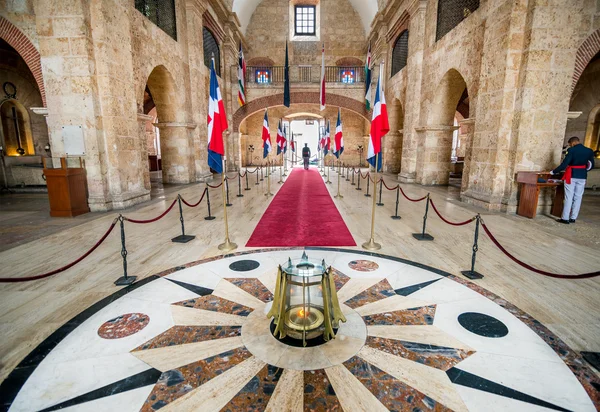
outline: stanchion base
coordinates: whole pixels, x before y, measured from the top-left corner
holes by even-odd
[[[342,199],[345,197],[343,195],[339,194],[335,196],[334,197],[334,198],[338,198]]]
[[[113,283],[117,286],[128,286],[132,284],[136,281],[137,277],[136,276],[132,276],[124,277],[124,276],[119,278]]]
[[[368,193],[363,196],[367,197],[371,197],[371,194],[368,194]]]
[[[357,190],[362,191],[362,188],[358,187],[354,189]]]
[[[195,236],[189,235],[180,235],[172,239],[172,242],[179,243],[187,243],[192,240],[195,239]]]
[[[250,188],[245,188],[244,190],[248,191],[252,189]]]
[[[239,198],[241,197],[245,197],[244,196],[243,194],[239,194],[235,196]]]
[[[373,238],[372,237],[369,241],[362,244],[362,247],[367,250],[377,250],[381,249],[381,245],[375,242]]]
[[[274,196],[272,193],[266,193],[263,195],[269,197]]]
[[[461,271],[461,274],[466,277],[470,279],[482,279],[484,276],[477,272],[468,270],[469,271]]]
[[[265,180],[261,178],[260,181],[264,181]]]
[[[384,204],[382,203],[376,203],[377,206],[384,206]]]
[[[213,220],[216,218],[213,216],[208,216],[203,219],[205,220]]]
[[[419,233],[415,233],[411,235],[416,239],[420,241],[433,241],[434,239],[434,237],[426,233],[425,234]]]
[[[230,203],[226,203],[226,206],[229,207],[233,206],[234,205]]]
[[[332,182],[330,181],[328,181],[324,183],[328,184],[332,184]]]
[[[351,183],[351,185],[356,185],[356,183]]]
[[[220,244],[218,247],[218,249],[224,252],[228,252],[237,249],[237,244],[232,242],[227,238],[224,243]]]
[[[390,217],[395,220],[400,220],[401,218],[401,216],[397,216],[395,215]]]

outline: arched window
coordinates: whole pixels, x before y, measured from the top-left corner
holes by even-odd
[[[35,154],[30,123],[29,115],[25,107],[17,101],[12,99],[4,101],[0,108],[0,114],[2,126],[2,132],[4,151],[7,156],[14,156],[33,155]]]
[[[391,76],[393,76],[397,73],[407,65],[408,49],[408,38],[409,34],[408,30],[404,30],[397,39],[393,49],[392,57],[392,61]]]
[[[210,68],[211,60],[214,53],[215,65],[215,70],[218,76],[221,76],[220,57],[220,51],[218,43],[216,39],[210,31],[205,27],[203,27],[203,35],[204,57],[204,62],[206,67]]]
[[[480,0],[438,0],[437,22],[436,41],[440,39],[449,32],[472,13],[479,8]]]

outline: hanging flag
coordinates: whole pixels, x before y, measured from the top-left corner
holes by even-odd
[[[376,171],[380,171],[382,162],[381,147],[382,138],[389,132],[389,124],[385,98],[382,82],[383,74],[383,61],[380,66],[380,70],[373,109],[372,119],[369,140],[367,160],[374,168],[375,166],[376,158],[379,153]]]
[[[371,60],[371,46],[369,42],[368,52],[366,60],[365,69],[365,78],[366,93],[365,95],[366,109],[368,112],[371,108],[372,100],[372,84],[371,86],[372,81]]]
[[[207,123],[208,127],[208,165],[219,174],[223,172],[223,167],[222,156],[224,156],[224,143],[222,133],[228,128],[228,124],[226,116],[223,102],[215,70],[214,57],[211,61],[210,78],[210,91],[209,95]]]
[[[325,134],[324,144],[323,148],[325,156],[329,153],[330,149],[330,123],[328,120],[327,123]]]
[[[294,151],[295,153],[295,144],[294,135],[292,131],[291,133],[291,123],[290,125],[290,134],[291,136],[290,147],[293,153]]]
[[[283,105],[289,108],[291,103],[290,88],[289,66],[288,49],[288,44],[286,39],[286,52],[285,56],[284,79],[284,100]]]
[[[246,88],[246,64],[243,53],[241,40],[239,46],[238,71],[238,87],[239,85],[238,99],[239,105],[242,106],[246,104],[246,96],[245,92]]]
[[[320,126],[319,129],[320,136],[317,148],[319,152],[324,149],[325,142],[326,130],[326,126],[323,126],[322,131]]]
[[[268,113],[266,109],[264,117],[262,134],[263,146],[263,158],[266,158],[268,155],[272,150],[270,134],[268,120]]]
[[[323,42],[322,55],[321,80],[320,83],[320,110],[322,111],[326,108],[325,89],[325,55],[324,44]]]
[[[282,124],[281,120],[279,120],[277,134],[276,142],[277,146],[277,155],[280,155],[283,150],[284,150],[285,140],[282,129]]]
[[[338,116],[336,128],[335,139],[334,138],[336,151],[334,153],[337,158],[343,153],[344,149],[343,137],[341,117],[341,108],[338,108]]]

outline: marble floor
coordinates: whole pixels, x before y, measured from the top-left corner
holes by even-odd
[[[48,279],[26,283],[0,284],[0,396],[2,407],[12,410],[274,410],[595,410],[600,406],[599,377],[580,356],[578,351],[600,351],[600,324],[599,279],[565,280],[544,277],[520,268],[499,252],[483,234],[480,240],[477,269],[485,278],[469,282],[459,273],[470,266],[473,226],[454,228],[430,215],[428,230],[436,239],[432,242],[419,242],[410,235],[421,230],[424,205],[400,201],[401,220],[394,221],[395,194],[385,192],[376,216],[376,240],[382,243],[381,254],[365,253],[358,248],[338,249],[311,248],[307,251],[311,257],[324,258],[337,272],[338,294],[348,322],[341,325],[335,340],[308,349],[281,344],[270,332],[268,313],[278,264],[303,250],[249,250],[244,246],[270,200],[264,196],[267,183],[250,174],[249,188],[237,199],[237,184],[232,182],[228,212],[231,239],[241,245],[236,254],[222,256],[216,247],[224,239],[220,190],[210,190],[214,220],[206,221],[206,204],[184,211],[187,232],[197,237],[185,245],[169,241],[181,232],[176,212],[151,225],[126,224],[129,273],[140,280],[128,289],[116,288],[113,283],[122,273],[120,236],[116,230],[94,253],[76,267]],[[577,234],[558,235],[541,223],[513,216],[487,213],[462,204],[429,188],[406,184],[407,195],[417,197],[430,190],[440,212],[453,220],[465,220],[479,211],[498,238],[515,254],[541,269],[570,274],[599,270],[598,248],[578,240]],[[117,214],[113,213],[1,252],[2,277],[23,277],[54,269],[79,256],[101,236]],[[340,187],[344,198],[334,200],[358,245],[368,239],[371,200],[343,179]],[[122,214],[145,220],[160,214],[176,195],[172,193],[163,199]],[[177,191],[190,202],[196,202],[205,185],[190,185]],[[253,270],[240,271],[240,260],[255,261]],[[577,225],[568,225],[560,232],[575,231]],[[278,188],[276,177],[270,187],[275,194]],[[335,195],[337,187],[334,183],[327,188]]]

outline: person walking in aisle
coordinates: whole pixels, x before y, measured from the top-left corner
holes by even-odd
[[[569,148],[563,161],[559,166],[550,172],[550,174],[557,174],[565,171],[562,179],[564,182],[564,204],[561,218],[556,221],[564,224],[575,223],[578,216],[585,187],[587,176],[587,172],[594,167],[594,154],[592,150],[581,144],[578,137],[571,137],[568,141]]]
[[[309,148],[307,143],[305,143],[305,147],[303,147],[302,151],[302,155],[304,163],[304,169],[307,170],[308,170],[309,166],[309,162],[311,153],[310,148]]]

